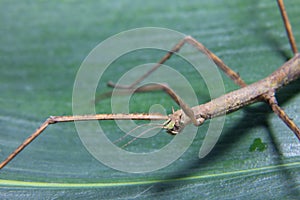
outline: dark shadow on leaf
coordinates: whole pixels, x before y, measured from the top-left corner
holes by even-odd
[[[198,174],[201,169],[214,165],[214,163],[226,155],[226,152],[234,150],[236,144],[242,141],[245,136],[250,133],[253,128],[262,127],[267,130],[271,143],[269,148],[273,148],[275,153],[273,160],[275,164],[280,165],[284,164],[284,160],[280,149],[278,149],[280,142],[276,137],[274,133],[270,128],[269,119],[270,114],[274,115],[271,109],[265,104],[260,104],[262,105],[248,107],[243,109],[244,115],[241,119],[234,123],[235,125],[223,133],[219,141],[210,154],[203,159],[194,161],[183,168],[173,172],[173,174],[166,178],[169,182],[156,183],[151,190],[154,195],[167,191],[171,191],[179,187],[181,182],[176,182],[176,180]],[[292,53],[281,48],[280,38],[278,36],[274,35],[272,31],[268,29],[264,23],[265,19],[263,19],[265,15],[259,15],[259,12],[263,12],[263,9],[258,7],[253,7],[249,12],[245,12],[244,19],[245,23],[244,24],[248,26],[247,22],[252,21],[256,22],[252,30],[253,33],[257,35],[263,43],[267,43],[273,50],[275,55],[282,57],[285,60],[290,60]],[[298,80],[293,83],[281,89],[276,95],[280,106],[281,105],[288,104],[289,100],[299,93],[300,80]],[[285,183],[286,193],[290,195],[291,198],[297,199],[300,195],[300,190],[296,188],[299,181],[290,172],[286,167],[281,169],[286,180]],[[258,2],[250,2],[258,5]],[[291,130],[289,134],[293,134]]]
[[[183,169],[178,170],[165,179],[172,180],[178,180],[178,179],[195,175],[202,168],[208,167],[214,164],[214,162],[221,158],[229,151],[235,148],[235,144],[239,143],[250,130],[256,127],[264,127],[267,131],[272,145],[268,148],[273,148],[276,153],[274,160],[276,164],[280,165],[284,163],[281,151],[278,147],[280,146],[280,142],[270,128],[268,120],[270,114],[274,114],[267,104],[263,105],[264,104],[254,107],[248,107],[243,109],[245,115],[239,121],[234,124],[236,125],[223,133],[218,143],[209,155],[202,159],[190,163]],[[291,51],[287,51],[281,48],[280,38],[276,36],[270,31],[267,30],[266,26],[262,22],[267,20],[261,19],[257,13],[262,11],[261,9],[257,8],[252,10],[245,15],[245,21],[255,20],[257,23],[253,30],[257,36],[261,38],[262,42],[268,43],[274,51],[274,55],[278,55],[287,61],[291,58],[292,53]],[[289,101],[299,93],[300,84],[300,80],[296,80],[296,81],[279,90],[276,95],[279,105],[283,105],[288,104]],[[295,179],[296,177],[292,175],[288,169],[284,168],[282,170],[286,179],[286,192],[296,199],[300,196],[300,190],[292,187],[298,185],[298,180]],[[157,183],[153,188],[154,194],[169,190],[175,189],[179,183],[175,181],[169,181],[171,182]],[[244,130],[242,134],[240,130]],[[292,131],[289,132],[293,135]],[[297,139],[295,135],[295,140]]]
[[[209,155],[204,158],[190,163],[186,167],[175,172],[170,176],[165,179],[172,181],[155,184],[153,188],[154,194],[159,193],[163,191],[175,189],[176,185],[181,183],[171,180],[177,180],[186,177],[192,176],[199,172],[201,168],[205,168],[214,165],[214,161],[215,162],[225,156],[226,152],[227,152],[235,148],[235,144],[239,143],[244,137],[247,134],[255,127],[264,127],[267,131],[270,138],[271,144],[269,148],[273,148],[277,154],[274,158],[274,162],[278,165],[284,164],[284,160],[282,160],[282,154],[279,148],[280,141],[276,137],[270,129],[268,119],[270,114],[274,114],[270,108],[266,104],[262,104],[254,107],[247,107],[243,109],[244,115],[234,126],[223,133],[219,141],[215,147]],[[287,86],[280,91],[279,95],[279,100],[280,104],[287,104],[292,97],[300,92],[294,89],[299,88],[300,84],[300,79],[291,84]],[[282,168],[287,185],[286,186],[287,193],[295,197],[300,197],[300,190],[296,190],[291,187],[291,185],[297,185],[298,182],[288,169]],[[241,129],[243,131],[241,134]]]

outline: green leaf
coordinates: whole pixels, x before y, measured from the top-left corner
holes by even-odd
[[[2,161],[50,115],[72,115],[72,91],[77,72],[82,62],[91,50],[103,40],[122,31],[139,27],[165,27],[193,36],[222,59],[249,84],[265,77],[284,63],[288,57],[292,56],[288,42],[276,2],[271,0],[259,1],[175,1],[80,1],[14,1],[2,0],[0,4],[1,43],[0,50],[1,69],[0,78],[0,157]],[[97,161],[85,148],[77,134],[74,123],[62,123],[52,125],[0,172],[0,199],[53,199],[57,198],[70,199],[167,199],[240,199],[244,197],[248,199],[298,199],[300,192],[300,145],[293,133],[272,113],[267,105],[259,103],[226,116],[226,121],[220,138],[212,152],[202,159],[198,159],[198,153],[208,126],[209,122],[200,127],[194,142],[180,158],[167,167],[153,172],[136,174],[117,171]],[[103,82],[98,88],[97,93],[111,91],[103,84],[109,80],[115,81],[130,69],[139,64],[157,62],[165,52],[150,51],[132,52],[122,59],[106,72]],[[299,80],[280,90],[277,95],[279,103],[294,121],[299,125],[300,97]],[[175,104],[162,92],[134,94],[129,105],[132,112],[146,112],[154,104],[163,104],[169,113]],[[209,101],[209,94],[203,80],[183,61],[175,57],[166,63],[178,70],[188,79],[196,92],[200,103]],[[172,136],[162,133],[150,139],[138,139],[125,148],[135,152],[153,151],[162,147],[171,140]],[[285,1],[298,46],[300,39],[299,13],[300,3],[296,0]],[[113,122],[101,122],[112,141],[120,137],[121,133]],[[111,112],[109,99],[105,99],[97,105],[97,112],[107,113]],[[223,75],[226,92],[239,88]]]

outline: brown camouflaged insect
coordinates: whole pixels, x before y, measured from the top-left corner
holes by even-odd
[[[243,107],[253,103],[263,101],[270,105],[272,109],[280,118],[293,132],[300,141],[300,130],[297,126],[279,106],[274,93],[280,88],[299,78],[300,76],[300,55],[298,52],[290,23],[282,0],[277,0],[289,40],[294,56],[288,61],[270,75],[265,78],[250,85],[248,85],[242,80],[238,74],[231,69],[219,58],[202,44],[190,36],[188,36],[178,43],[149,71],[129,86],[122,86],[109,82],[109,86],[121,89],[127,91],[135,90],[135,92],[157,90],[162,90],[169,94],[182,109],[175,111],[171,114],[167,116],[158,114],[101,114],[91,115],[69,116],[51,116],[28,138],[0,164],[0,170],[7,164],[28,145],[47,128],[48,125],[61,122],[92,120],[166,120],[162,127],[169,133],[174,135],[179,134],[184,127],[191,123],[199,127],[206,120],[233,112]],[[155,84],[147,85],[137,88],[137,85],[165,62],[186,43],[191,45],[208,56],[217,66],[241,88],[232,92],[226,94],[207,103],[195,106],[191,108],[170,88],[165,85]]]

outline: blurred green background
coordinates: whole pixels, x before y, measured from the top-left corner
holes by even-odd
[[[135,0],[113,1],[17,1],[1,0],[0,5],[0,86],[0,159],[4,159],[50,115],[72,115],[72,96],[73,84],[80,65],[91,50],[102,41],[115,34],[129,29],[149,26],[170,28],[192,36],[201,42],[223,59],[225,63],[238,72],[247,83],[252,83],[266,76],[284,63],[291,54],[276,2],[271,0],[244,1],[240,0],[226,1],[217,0],[207,1],[139,1]],[[78,199],[146,199],[153,198],[164,199],[168,197],[175,199],[236,199],[244,197],[255,199],[267,198],[271,199],[297,199],[300,194],[300,145],[293,133],[263,104],[256,104],[227,116],[222,136],[213,151],[204,159],[198,160],[198,152],[208,123],[201,127],[193,144],[181,158],[166,168],[146,174],[134,174],[119,172],[101,164],[86,151],[77,134],[73,123],[59,124],[52,125],[35,141],[0,172],[0,199],[55,199],[59,198]],[[300,81],[296,81],[278,93],[279,102],[299,126],[300,96],[299,89]],[[132,112],[146,112],[148,107],[143,104],[153,104],[164,100],[169,107],[175,104],[162,93],[157,92],[152,94],[137,94],[132,103]],[[300,4],[299,0],[288,0],[286,6],[299,47],[300,45],[300,18],[299,14]],[[206,89],[197,87],[202,81],[188,68],[181,68],[182,72],[191,82],[197,93],[200,103],[209,100]],[[164,54],[151,52],[143,56],[137,51],[137,55],[131,54],[123,65],[129,67],[134,66],[141,61],[155,62]],[[127,68],[111,68],[105,79],[110,80],[117,80]],[[97,105],[97,112],[110,112],[110,101],[106,99]],[[223,75],[226,91],[239,88]],[[164,134],[157,141],[157,146],[169,140],[171,136]],[[116,128],[113,123],[107,123],[107,132],[113,134]],[[265,148],[255,150],[254,145],[261,146],[260,140]],[[110,91],[107,87],[99,88],[99,92]],[[176,58],[168,63],[176,66]]]

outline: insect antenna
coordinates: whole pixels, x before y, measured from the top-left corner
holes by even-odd
[[[159,126],[155,126],[157,127],[153,127],[146,130],[141,133],[136,137],[131,140],[122,146],[121,148],[124,148],[139,138],[150,131],[157,129],[161,129],[163,127]]]
[[[155,126],[157,128],[163,128],[163,124],[155,123],[147,123],[149,124],[144,124],[137,126],[128,132],[123,136],[119,138],[113,142],[115,144],[123,140],[133,132],[138,129],[146,126]]]

